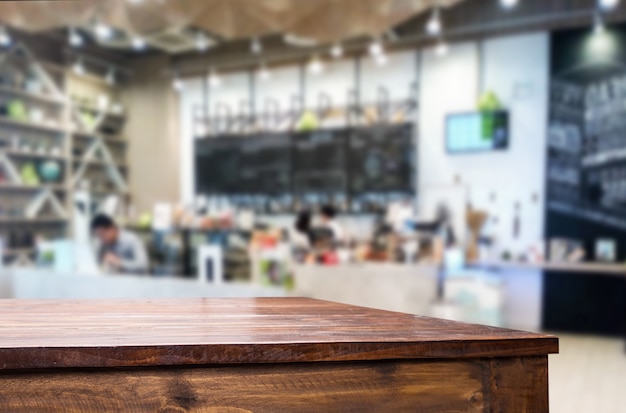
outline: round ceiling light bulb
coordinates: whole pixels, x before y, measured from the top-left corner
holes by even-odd
[[[266,81],[271,79],[271,72],[264,64],[260,69],[258,73],[259,80]]]
[[[310,73],[315,74],[319,74],[323,72],[324,68],[323,64],[318,58],[314,58],[309,64],[308,68]]]
[[[209,86],[212,88],[216,88],[220,86],[221,86],[222,82],[221,78],[216,71],[213,71],[209,76]]]
[[[12,40],[10,36],[5,27],[0,25],[0,46],[3,47],[9,46],[12,42]]]
[[[131,41],[131,42],[133,49],[138,51],[143,50],[146,48],[146,44],[145,40],[141,37],[137,36],[134,36]]]
[[[185,85],[184,81],[177,76],[178,77],[175,77],[172,84],[174,89],[178,92],[184,91]]]
[[[518,5],[519,1],[520,0],[500,0],[501,6],[507,9],[510,9]]]
[[[85,70],[84,63],[83,65],[82,59],[78,59],[74,64],[72,67],[73,72],[78,75],[84,75],[86,71]]]
[[[338,59],[342,57],[344,53],[344,51],[342,46],[340,43],[336,43],[338,44],[333,45],[330,50],[330,54],[333,58]]]
[[[376,40],[370,44],[369,47],[369,54],[375,57],[380,55],[384,53],[384,49],[380,41]]]
[[[84,44],[84,40],[82,36],[78,31],[78,30],[74,28],[70,28],[68,40],[71,47],[82,47]]]
[[[426,33],[432,36],[438,36],[442,31],[442,25],[440,17],[440,12],[438,8],[435,8],[433,11],[431,16],[426,25]]]
[[[621,0],[599,0],[599,5],[602,9],[606,10],[610,10],[613,9],[619,5],[620,1]]]
[[[442,57],[447,55],[449,51],[449,49],[448,44],[443,41],[441,41],[435,48],[435,54],[440,57]]]
[[[110,39],[113,35],[113,29],[109,26],[101,22],[98,22],[94,28],[95,36],[101,40],[106,40]]]
[[[202,33],[198,33],[195,38],[195,47],[199,52],[203,52],[207,50],[210,46],[208,38]]]
[[[250,47],[253,54],[258,54],[262,53],[263,49],[263,46],[259,38],[256,37],[252,39]]]

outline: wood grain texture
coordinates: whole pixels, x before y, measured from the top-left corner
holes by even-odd
[[[360,363],[298,363],[271,365],[226,366],[207,368],[140,369],[85,371],[74,370],[27,372],[5,372],[0,374],[0,411],[23,412],[91,412],[138,411],[161,412],[399,412],[441,413],[451,412],[548,413],[547,386],[545,377],[547,356],[498,360],[488,359],[435,361],[425,360]]]
[[[491,411],[496,412],[549,412],[548,360],[548,356],[541,357],[498,359],[490,359],[491,375],[490,381],[491,387]]]
[[[466,324],[307,299],[203,299],[83,301],[30,301],[8,300],[0,301],[0,370],[22,369],[197,365],[339,361],[358,361],[396,359],[501,357],[546,355],[558,351],[558,339],[550,336]]]

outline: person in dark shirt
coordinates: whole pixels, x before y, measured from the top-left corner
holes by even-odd
[[[341,243],[345,241],[344,231],[342,227],[336,218],[337,214],[337,210],[332,205],[326,205],[321,208],[321,215],[323,226],[331,231],[335,242],[337,243]]]
[[[138,236],[133,233],[119,228],[111,218],[103,214],[99,214],[93,218],[91,225],[92,232],[97,240],[96,256],[99,265],[112,272],[136,274],[147,273],[149,268],[148,258],[145,246]]]
[[[312,224],[312,215],[309,211],[305,211],[298,214],[295,225],[296,231],[306,237],[308,241],[307,256],[304,262],[310,262],[310,261],[323,263],[323,262],[327,261],[329,256],[334,256],[334,235],[331,229],[324,227],[314,227]]]

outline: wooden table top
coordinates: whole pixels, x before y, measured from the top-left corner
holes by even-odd
[[[154,366],[380,360],[387,359],[445,359],[544,355],[558,352],[558,338],[551,336],[467,324],[308,299],[291,298],[217,299],[196,299],[77,301],[39,300],[0,300],[0,370],[50,368]]]

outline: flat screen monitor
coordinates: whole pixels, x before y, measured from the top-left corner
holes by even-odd
[[[474,113],[452,114],[447,117],[446,122],[446,148],[448,153],[454,154],[503,150],[509,149],[509,116],[508,112],[476,112]]]

